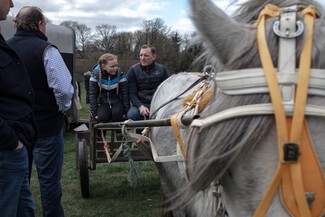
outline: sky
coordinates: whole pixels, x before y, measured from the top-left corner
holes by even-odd
[[[71,20],[72,21],[76,21],[80,24],[84,24],[91,28],[94,32],[96,26],[102,24],[115,25],[118,31],[134,31],[140,29],[142,24],[145,20],[149,20],[157,18],[162,18],[164,21],[166,26],[171,27],[172,30],[177,30],[182,33],[190,33],[194,31],[194,27],[189,17],[189,6],[187,0],[37,0],[33,1],[27,0],[13,0],[14,6],[15,7],[10,10],[9,15],[16,15],[23,6],[30,5],[36,6],[42,9],[47,18],[49,18],[53,24],[59,24],[63,21]],[[213,0],[214,3],[224,8],[233,0]]]
[[[141,29],[141,25],[145,20],[149,20],[157,18],[162,18],[164,21],[166,26],[171,27],[171,30],[177,30],[182,34],[196,31],[189,17],[189,6],[187,0],[36,0],[32,1],[28,0],[13,0],[14,6],[9,13],[11,15],[16,15],[21,7],[32,4],[42,9],[47,18],[49,18],[53,24],[60,24],[61,22],[70,20],[78,22],[80,24],[84,24],[89,27],[94,31],[96,26],[104,24],[117,26],[117,31],[133,31]],[[235,0],[211,0],[217,5],[229,14],[235,9],[237,3],[239,3],[246,0],[240,0],[235,4],[229,5]],[[324,0],[318,0],[321,2],[325,5]]]

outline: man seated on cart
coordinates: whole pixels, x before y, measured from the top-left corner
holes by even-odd
[[[129,119],[134,120],[142,120],[146,117],[148,117],[150,112],[149,110],[152,98],[159,85],[168,78],[169,74],[167,70],[164,65],[155,62],[156,56],[156,50],[154,46],[148,45],[143,45],[140,50],[140,54],[139,55],[140,59],[139,63],[136,64],[131,67],[128,72],[129,94],[130,99],[132,106],[129,111],[127,115]]]
[[[90,76],[89,87],[89,96],[90,108],[92,119],[98,122],[109,122],[111,121],[116,122],[125,120],[129,107],[128,87],[128,83],[126,77],[123,72],[121,72],[119,68],[117,56],[109,53],[105,53],[99,58],[98,63],[94,68]]]

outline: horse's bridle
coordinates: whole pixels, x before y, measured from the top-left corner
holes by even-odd
[[[275,114],[278,136],[279,164],[275,175],[267,191],[254,216],[264,216],[272,200],[280,181],[285,182],[284,171],[288,171],[291,175],[290,182],[292,182],[293,194],[294,201],[288,208],[287,203],[284,204],[289,212],[301,217],[314,216],[320,216],[323,212],[325,204],[324,198],[325,192],[325,183],[321,167],[318,179],[317,203],[317,207],[310,208],[305,198],[304,184],[300,173],[301,167],[299,152],[302,141],[301,131],[307,127],[304,124],[304,115],[325,116],[325,108],[319,106],[306,104],[307,95],[310,94],[324,96],[325,90],[325,84],[319,81],[324,79],[324,76],[319,75],[319,71],[325,72],[324,70],[311,70],[311,79],[309,80],[313,27],[313,23],[315,16],[315,12],[313,6],[308,7],[302,11],[307,26],[306,41],[301,56],[299,74],[296,74],[295,51],[295,37],[303,32],[303,26],[301,22],[296,23],[296,13],[299,11],[297,6],[286,8],[281,10],[275,6],[271,5],[267,5],[260,15],[258,21],[258,45],[261,56],[263,69],[247,70],[241,70],[241,72],[231,72],[219,73],[216,78],[218,88],[225,93],[239,95],[243,94],[270,93],[272,104],[265,104],[241,106],[223,111],[204,119],[200,119],[194,120],[191,126],[201,128],[207,127],[221,121],[237,117],[256,115]],[[276,73],[268,49],[265,37],[265,23],[266,17],[277,16],[281,16],[280,31],[278,28],[280,23],[276,22],[274,28],[275,33],[280,36],[279,67],[280,73]],[[292,116],[292,126],[291,130],[287,130],[287,124],[291,125],[291,121],[286,123],[286,116]],[[317,156],[312,152],[315,163],[317,168]],[[280,92],[279,83],[282,87]]]

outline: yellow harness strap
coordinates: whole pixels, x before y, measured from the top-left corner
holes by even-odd
[[[278,118],[281,117],[285,117],[285,113],[282,101],[281,93],[278,87],[278,83],[276,75],[269,51],[268,46],[266,42],[265,29],[265,22],[267,16],[280,16],[280,10],[275,6],[271,5],[267,5],[264,9],[260,14],[258,21],[258,25],[257,34],[259,53],[264,55],[260,55],[261,60],[265,73],[266,78],[269,83],[274,83],[277,85],[269,85],[270,94],[273,104],[276,122],[277,131],[278,135],[278,152],[279,164],[276,171],[272,181],[267,190],[260,204],[255,212],[254,217],[260,217],[264,216],[268,208],[274,197],[276,191],[281,179],[281,175],[284,168],[282,165],[283,163],[283,157],[282,144],[286,143],[287,131],[286,122],[284,118]]]
[[[290,168],[287,167],[282,180],[281,189],[283,202],[291,213],[295,216],[321,216],[325,206],[325,183],[321,166],[313,147],[307,125],[304,116],[304,110],[307,98],[309,74],[311,63],[312,42],[313,36],[313,27],[315,15],[313,6],[310,6],[303,10],[302,14],[305,15],[305,22],[308,29],[304,46],[301,54],[299,72],[299,77],[296,102],[292,123],[289,119],[287,127],[291,127],[290,141],[295,142],[299,145],[300,155],[297,163],[290,164]],[[315,199],[310,210],[307,205],[305,192],[311,192],[315,193]]]
[[[213,95],[213,88],[206,90],[207,86],[206,88],[200,88],[196,90],[191,94],[184,99],[182,104],[184,108],[185,107],[188,106],[192,108],[194,108],[197,104],[198,98],[201,98],[198,104],[198,112],[200,112],[207,104],[211,99]]]
[[[179,113],[177,113],[171,117],[171,123],[174,134],[177,140],[181,150],[182,154],[184,157],[184,158],[186,157],[186,153],[185,146],[182,139],[180,132],[180,130],[177,123],[177,120]]]
[[[183,108],[181,112],[177,113],[171,117],[171,125],[176,138],[180,147],[183,156],[186,157],[186,152],[184,143],[182,137],[180,133],[180,130],[177,123],[178,116],[179,114],[183,114],[182,112],[187,109],[190,110],[198,106],[198,112],[200,112],[211,99],[213,95],[214,91],[214,88],[209,88],[208,90],[208,85],[201,85],[200,87],[191,94],[184,99],[182,104]]]
[[[278,146],[279,160],[277,169],[274,177],[254,215],[256,217],[260,217],[264,216],[273,198],[278,186],[281,182],[283,196],[283,202],[289,212],[298,217],[303,217],[320,216],[324,210],[325,204],[325,183],[322,170],[316,155],[311,144],[307,126],[304,122],[304,112],[307,95],[311,56],[313,24],[315,15],[314,8],[310,6],[304,10],[305,20],[308,30],[308,34],[301,56],[299,74],[299,78],[292,124],[290,118],[286,121],[282,98],[273,64],[271,58],[266,41],[265,32],[265,21],[267,16],[279,16],[280,11],[275,5],[267,5],[260,15],[258,22],[258,28],[257,32],[259,53],[264,55],[260,55],[265,74],[267,80],[271,98],[273,104],[277,129],[278,139]],[[297,161],[288,162],[284,160],[284,147],[290,143],[298,145],[299,157]],[[314,192],[316,195],[311,210],[308,206],[305,194],[306,191]],[[291,126],[290,130],[287,126]]]
[[[324,179],[321,182],[323,176],[321,167],[314,149],[312,144],[306,121],[304,121],[303,128],[301,135],[300,153],[301,154],[299,158],[301,167],[302,175],[302,181],[304,189],[304,192],[315,192],[315,199],[312,204],[310,211],[312,216],[320,216],[323,212],[325,201],[325,195],[324,191],[325,186]],[[299,204],[295,198],[295,192],[293,188],[294,185],[299,185],[299,183],[295,183],[297,179],[297,173],[292,181],[293,174],[290,170],[289,164],[286,164],[283,174],[282,173],[281,192],[282,202],[284,203],[288,210],[292,215],[297,217],[301,216],[302,217],[307,215],[300,215],[300,212],[297,206]],[[287,119],[288,126],[292,127],[291,123],[291,119]],[[297,199],[306,199],[305,195],[302,197]]]

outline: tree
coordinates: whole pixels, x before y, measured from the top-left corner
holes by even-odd
[[[193,42],[194,38],[198,37],[196,32],[195,32],[190,35],[188,34],[184,35],[181,46],[180,61],[180,63],[179,67],[180,71],[194,71],[201,72],[203,68],[206,63],[201,59],[197,58],[200,57],[202,53],[202,44],[194,43]]]
[[[104,24],[103,24],[99,26],[96,26],[96,39],[95,43],[98,49],[105,51],[105,52],[109,52],[113,53],[114,52],[113,49],[115,44],[116,38],[117,27],[115,26]]]
[[[143,44],[147,44],[154,45],[157,47],[162,44],[162,47],[164,43],[168,37],[167,37],[170,30],[167,26],[164,25],[164,20],[160,18],[157,18],[149,20],[145,20],[142,25],[142,29],[136,33],[136,40],[137,48],[140,48]]]
[[[142,45],[145,44],[153,45],[157,50],[157,62],[164,64],[170,73],[176,73],[182,71],[201,71],[205,63],[194,60],[202,53],[202,46],[198,44],[194,46],[191,46],[191,42],[195,36],[195,33],[182,35],[177,31],[171,32],[169,27],[164,24],[164,20],[160,18],[156,18],[151,20],[145,20],[142,24],[142,29],[135,32],[117,32],[117,27],[115,26],[104,24],[97,26],[95,33],[91,33],[91,29],[84,25],[74,21],[64,21],[59,25],[67,26],[73,28],[76,34],[76,46],[80,52],[79,58],[83,59],[82,63],[85,69],[89,70],[97,61],[99,56],[104,52],[108,52],[116,54],[119,59],[119,63],[123,70],[127,71],[127,69],[135,63],[139,61],[139,51]]]
[[[92,35],[91,32],[91,28],[88,27],[84,24],[79,24],[78,22],[74,21],[65,21],[60,24],[60,25],[72,28],[75,32],[76,38],[76,45],[77,49],[81,51],[81,56],[84,57],[85,52],[85,48],[87,44],[89,44]]]
[[[134,50],[135,44],[134,37],[132,32],[119,32],[121,33],[117,33],[115,39],[116,37],[114,48],[115,53],[121,58],[128,58],[126,59],[132,58]]]

